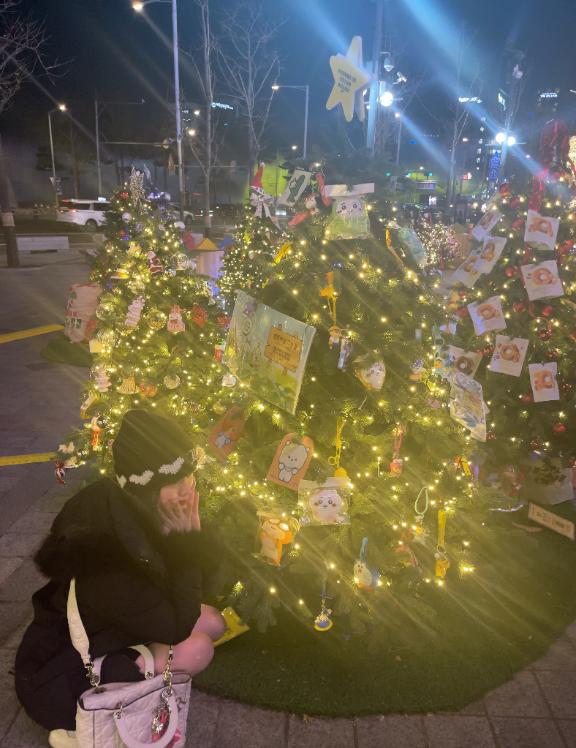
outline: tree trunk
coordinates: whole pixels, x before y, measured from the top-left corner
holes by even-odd
[[[0,138],[0,209],[4,238],[6,247],[7,267],[16,267],[20,266],[13,215],[11,208],[10,201],[11,190],[9,177],[3,153],[2,144]]]

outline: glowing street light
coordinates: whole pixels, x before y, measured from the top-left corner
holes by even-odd
[[[512,147],[517,144],[517,140],[515,136],[501,131],[496,134],[495,139],[496,143],[503,145],[505,142],[508,147]]]
[[[56,107],[48,112],[48,119],[49,137],[51,157],[52,177],[52,181],[54,192],[54,196],[56,207],[58,204],[58,191],[56,177],[56,170],[53,134],[51,116],[57,112],[65,113],[67,110],[67,105],[64,103],[58,103]]]
[[[393,104],[394,100],[394,94],[390,91],[386,90],[379,96],[379,103],[384,107],[389,107]]]
[[[499,144],[503,144],[506,139],[506,134],[503,132],[498,132],[495,137],[495,141]]]
[[[132,9],[137,12],[142,12],[144,8],[144,2],[136,0],[133,0],[132,5]]]
[[[58,110],[61,112],[66,112],[67,110],[67,105],[64,103],[59,103],[57,106]]]
[[[294,151],[298,150],[298,146],[294,144],[291,146],[291,150]]]
[[[188,128],[187,132],[188,136],[193,137],[196,135],[196,129],[192,128]]]
[[[507,139],[507,144],[510,148],[511,147],[515,145],[517,141],[514,135],[509,135]]]

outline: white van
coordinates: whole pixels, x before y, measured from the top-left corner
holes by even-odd
[[[88,199],[59,199],[56,220],[60,222],[70,223],[86,227],[89,230],[94,231],[99,227],[103,226],[106,220],[106,211],[110,210],[110,205],[108,201],[102,197],[96,200]]]

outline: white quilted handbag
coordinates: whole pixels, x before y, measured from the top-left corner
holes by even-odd
[[[78,610],[75,579],[71,579],[67,607],[67,617],[72,643],[81,656],[92,688],[82,694],[77,704],[76,723],[76,737],[80,748],[144,748],[149,745],[155,748],[183,748],[186,744],[186,730],[191,688],[191,679],[187,673],[172,672],[172,646],[169,651],[168,661],[162,674],[154,676],[154,661],[150,649],[141,645],[133,647],[144,656],[146,680],[137,682],[100,684],[100,673],[103,657],[92,661],[89,652],[89,641]]]

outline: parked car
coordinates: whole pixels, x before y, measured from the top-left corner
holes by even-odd
[[[183,220],[186,228],[191,228],[194,223],[201,221],[202,216],[202,212],[192,208],[185,208],[183,212]],[[179,203],[169,202],[166,209],[170,218],[174,221],[180,221],[180,208]]]
[[[57,222],[70,223],[82,226],[89,230],[94,231],[99,227],[103,226],[106,220],[106,211],[110,210],[110,205],[105,198],[91,199],[59,199],[56,217]]]

